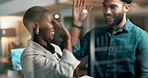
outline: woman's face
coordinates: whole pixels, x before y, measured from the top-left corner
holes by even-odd
[[[39,34],[38,34],[43,40],[47,42],[53,39],[54,37],[55,28],[53,24],[53,19],[54,21],[53,14],[50,12],[48,11],[44,13],[43,14],[40,18],[38,22],[39,28]]]

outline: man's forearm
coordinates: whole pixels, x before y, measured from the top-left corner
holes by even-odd
[[[72,45],[73,46],[77,44],[79,40],[81,29],[74,27],[72,27],[71,33]]]

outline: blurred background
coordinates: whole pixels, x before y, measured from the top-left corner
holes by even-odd
[[[20,56],[22,52],[26,46],[27,42],[27,40],[31,38],[30,34],[29,33],[25,28],[22,22],[22,19],[25,11],[29,8],[33,6],[43,6],[48,8],[54,13],[54,17],[59,21],[63,23],[69,30],[71,29],[72,19],[72,0],[0,0],[0,78],[23,78],[23,74],[21,72],[20,60]],[[128,18],[135,24],[145,30],[148,31],[148,0],[133,0],[130,10],[128,13]],[[91,12],[89,16],[87,18],[84,24],[84,27],[81,34],[81,37],[88,31],[93,27],[105,24],[105,22],[102,11],[102,1],[104,0],[85,0],[87,1],[87,5],[88,7],[92,6],[94,7]],[[87,74],[87,57],[86,57],[82,59],[79,59],[83,61],[77,68],[75,74],[75,76],[79,76]],[[58,41],[60,40],[56,39],[55,40],[57,44],[59,44]]]

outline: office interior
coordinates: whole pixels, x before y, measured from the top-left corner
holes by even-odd
[[[31,37],[29,33],[25,28],[22,22],[22,19],[24,14],[27,9],[33,6],[42,6],[46,7],[52,11],[53,12],[56,19],[64,24],[69,30],[71,29],[72,21],[73,21],[72,16],[72,0],[0,0],[0,78],[23,78],[23,74],[21,72],[21,68],[15,69],[13,67],[12,53],[14,49],[20,49],[19,51],[24,49],[26,47],[28,39],[32,38]],[[127,17],[135,24],[146,31],[148,31],[148,1],[146,0],[133,0],[131,7],[128,13],[127,12]],[[88,7],[92,6],[94,7],[89,15],[85,21],[83,25],[84,26],[82,30],[81,37],[83,37],[85,33],[89,31],[92,28],[96,26],[104,25],[105,23],[102,10],[102,1],[104,0],[86,0],[87,5]],[[76,68],[75,75],[76,76],[82,76],[87,74],[87,57],[80,59],[82,61],[80,65]],[[58,41],[56,38],[55,40],[55,42],[56,40],[58,45]]]

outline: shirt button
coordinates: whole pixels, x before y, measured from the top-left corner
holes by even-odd
[[[109,53],[111,50],[112,49],[109,49]]]
[[[111,54],[111,50],[110,48],[108,53]]]
[[[108,54],[111,54],[111,52],[108,52]]]
[[[111,50],[111,47],[109,47],[109,50]]]
[[[111,39],[111,42],[113,42],[113,39]]]

